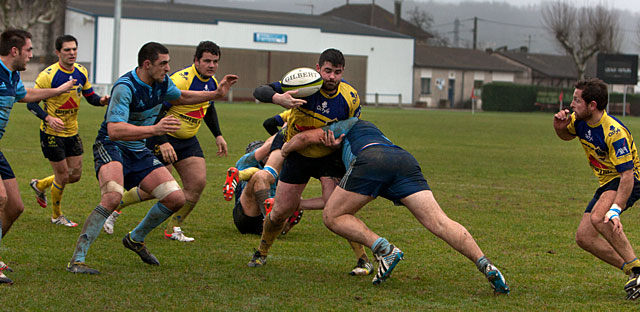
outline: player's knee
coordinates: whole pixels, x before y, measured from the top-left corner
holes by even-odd
[[[5,195],[0,195],[0,208],[2,208],[6,207],[8,201],[8,197],[5,193]]]
[[[181,208],[185,204],[186,200],[184,194],[182,190],[179,189],[164,197],[160,202],[164,205],[169,209],[173,211],[176,211]]]
[[[178,209],[184,205],[185,201],[185,196],[178,184],[175,180],[171,180],[162,183],[152,190],[151,194],[156,198],[164,205],[168,208],[172,210]]]
[[[69,170],[68,181],[67,183],[74,183],[79,181],[81,177],[82,170],[79,168],[72,168]]]
[[[118,183],[114,181],[108,181],[101,186],[101,203],[106,209],[112,210],[116,208],[120,203],[124,190],[123,186]]]
[[[589,245],[589,241],[590,241],[584,234],[579,231],[578,231],[575,236],[575,240],[578,246],[582,248],[583,249],[587,249]]]
[[[327,228],[332,229],[335,225],[336,215],[331,212],[330,209],[324,209],[323,212],[322,217],[323,215],[323,222]]]
[[[603,222],[604,218],[604,214],[601,214],[592,212],[590,215],[590,221],[593,226],[599,231],[604,225],[608,226],[608,224],[604,224]]]

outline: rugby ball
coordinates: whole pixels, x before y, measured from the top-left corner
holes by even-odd
[[[282,90],[285,92],[293,90],[298,90],[298,94],[292,95],[297,98],[303,98],[311,95],[317,92],[322,86],[323,81],[320,74],[314,69],[305,67],[301,67],[292,70],[285,74],[281,81]]]

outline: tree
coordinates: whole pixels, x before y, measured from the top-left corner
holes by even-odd
[[[51,24],[56,16],[56,13],[60,4],[60,1],[52,0],[0,0],[2,30],[9,28],[14,28],[28,30],[38,23],[43,24]]]
[[[558,42],[574,62],[578,75],[577,79],[585,79],[586,64],[597,52],[606,52],[613,53],[619,50],[621,41],[620,36],[619,18],[617,13],[608,9],[601,5],[577,8],[564,1],[557,1],[545,5],[542,10],[543,21],[545,25],[555,37]]]
[[[444,46],[448,45],[447,39],[440,36],[432,31],[431,28],[434,22],[433,16],[424,10],[416,6],[413,10],[407,11],[408,15],[408,21],[412,24],[416,26],[426,32],[431,34],[433,36],[427,40],[429,44],[433,45]]]

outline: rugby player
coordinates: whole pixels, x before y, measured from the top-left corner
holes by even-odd
[[[77,80],[72,79],[55,88],[43,89],[26,89],[23,84],[19,72],[26,70],[26,66],[32,57],[32,48],[31,35],[28,31],[13,29],[6,29],[0,36],[0,140],[4,134],[8,123],[11,110],[15,102],[33,102],[62,94],[72,89]],[[7,160],[0,151],[0,177],[2,181],[0,185],[0,242],[24,210],[16,178]],[[3,273],[11,271],[8,266],[0,260],[0,284],[10,284],[14,282]]]
[[[632,136],[628,128],[618,119],[609,115],[606,111],[608,100],[608,86],[598,78],[576,81],[571,106],[573,113],[565,109],[560,111],[554,115],[553,126],[558,137],[568,141],[578,137],[589,161],[590,167],[599,181],[599,186],[584,212],[576,233],[576,241],[579,246],[601,260],[623,271],[629,278],[624,287],[627,294],[627,299],[634,300],[640,297],[640,262],[623,230],[620,214],[634,204],[640,197],[640,159]]]
[[[323,221],[330,230],[347,239],[370,247],[378,263],[377,273],[372,280],[375,286],[388,278],[395,267],[403,258],[404,253],[385,238],[381,237],[372,231],[359,219],[354,216],[362,207],[379,195],[392,201],[398,205],[405,205],[422,225],[476,264],[477,268],[486,276],[496,294],[507,294],[510,290],[501,273],[484,255],[471,235],[463,226],[447,217],[436,201],[421,171],[419,164],[412,155],[394,144],[371,122],[352,118],[318,129],[305,131],[291,138],[282,148],[282,155],[287,157],[289,153],[302,149],[309,145],[321,143],[338,148],[342,145],[342,162],[347,170],[338,187],[333,191],[323,211]]]
[[[124,189],[130,189],[136,186],[158,199],[138,225],[123,238],[123,245],[137,254],[146,264],[159,265],[158,259],[147,248],[143,240],[148,234],[184,205],[185,197],[177,182],[166,168],[145,145],[145,139],[150,137],[178,131],[181,123],[175,116],[167,116],[154,124],[164,100],[169,101],[175,105],[179,104],[188,105],[214,100],[225,96],[229,89],[239,78],[234,75],[228,75],[223,78],[214,92],[179,90],[168,76],[170,59],[168,49],[160,43],[150,42],[142,46],[138,54],[138,67],[120,77],[114,84],[108,109],[99,131],[93,148],[96,173],[100,185],[101,201],[88,217],[76,244],[73,255],[66,270],[73,273],[98,274],[98,270],[89,267],[84,263],[88,250],[99,234],[104,223],[111,213],[120,203]]]
[[[213,100],[189,105],[165,105],[159,117],[166,116],[174,116],[182,122],[178,131],[165,135],[152,137],[147,140],[146,145],[154,154],[171,172],[171,167],[175,167],[181,178],[186,201],[184,206],[174,214],[167,224],[164,233],[165,238],[182,242],[193,242],[195,238],[186,236],[182,229],[182,224],[198,202],[206,184],[206,165],[203,152],[196,135],[203,120],[215,138],[217,149],[217,156],[221,157],[228,155],[227,144],[222,135]],[[207,91],[215,91],[218,87],[218,83],[214,75],[217,70],[221,55],[220,47],[211,41],[202,41],[196,48],[193,64],[174,73],[170,78],[179,90]],[[133,188],[125,193],[119,209],[135,203],[153,198],[151,194],[146,193],[137,188]],[[115,222],[121,211],[115,210],[104,224],[104,231],[112,235]]]
[[[81,179],[83,146],[78,131],[78,115],[79,107],[82,96],[93,106],[104,106],[108,104],[109,96],[100,97],[93,91],[86,68],[76,62],[78,44],[76,38],[70,35],[64,35],[57,38],[55,42],[55,51],[59,61],[40,72],[36,80],[35,88],[49,88],[56,87],[74,78],[77,82],[75,89],[61,95],[43,100],[44,110],[35,102],[28,103],[27,108],[35,115],[42,120],[40,127],[40,144],[44,157],[48,159],[53,170],[54,174],[42,179],[32,179],[30,185],[36,195],[37,202],[42,208],[47,207],[46,189],[50,189],[52,202],[51,223],[68,227],[76,227],[77,223],[70,220],[62,213],[61,204],[64,188],[68,184],[77,182]]]

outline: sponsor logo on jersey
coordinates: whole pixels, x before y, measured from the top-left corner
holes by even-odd
[[[78,108],[78,105],[73,98],[69,98],[65,103],[58,108],[60,110],[66,110],[71,109]]]
[[[630,152],[627,142],[626,138],[623,138],[614,142],[613,141],[613,145],[615,152],[616,157],[619,158],[629,154]]]
[[[328,107],[328,103],[325,101],[324,100],[321,104],[317,105],[316,110],[323,114],[329,114],[330,112],[330,108]]]
[[[615,126],[611,125],[609,129],[611,131],[608,134],[609,138],[610,137],[614,135],[619,133],[620,131],[620,129],[617,129]]]

